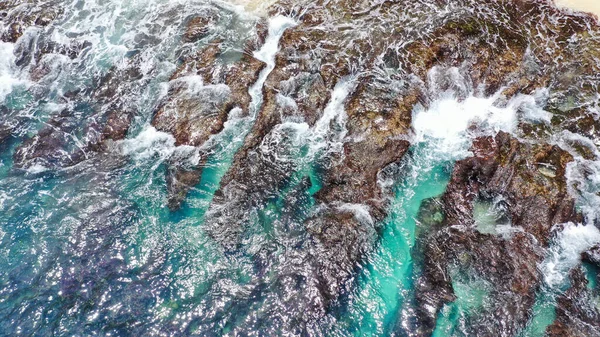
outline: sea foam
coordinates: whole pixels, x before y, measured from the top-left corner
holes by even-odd
[[[563,228],[562,231],[558,233],[553,246],[549,249],[548,256],[540,267],[547,285],[551,287],[561,286],[568,276],[569,271],[581,262],[581,254],[600,242],[600,232],[594,225],[587,225],[570,223],[562,224]]]

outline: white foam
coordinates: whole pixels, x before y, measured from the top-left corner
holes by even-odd
[[[344,103],[354,86],[354,81],[350,78],[344,78],[337,83],[331,93],[331,97],[320,118],[319,118],[311,129],[306,122],[295,122],[296,118],[291,118],[276,126],[263,141],[260,148],[263,155],[269,155],[281,162],[300,161],[305,164],[311,163],[317,155],[321,155],[323,150],[331,152],[341,152],[343,145],[343,141],[347,133],[345,126],[347,116],[344,107]],[[305,144],[308,148],[308,152],[303,156],[300,155],[300,150]],[[335,130],[331,130],[334,122],[337,126]]]
[[[344,78],[337,83],[332,91],[330,100],[324,110],[323,114],[315,124],[311,131],[309,139],[311,144],[309,151],[309,157],[315,155],[318,151],[327,146],[332,146],[336,150],[341,150],[343,140],[347,133],[345,126],[347,116],[345,110],[344,104],[348,96],[353,89],[355,83],[353,78]],[[333,121],[342,128],[339,133],[334,136],[330,144],[326,140],[331,132],[331,125]]]
[[[266,159],[271,159],[276,162],[294,162],[300,155],[300,151],[307,138],[306,136],[309,131],[309,125],[306,123],[285,122],[275,126],[268,135],[264,138],[259,147],[261,155]]]
[[[269,22],[268,35],[260,49],[253,53],[254,57],[266,64],[266,67],[261,71],[257,80],[249,89],[248,92],[251,97],[250,110],[246,117],[240,108],[235,108],[230,111],[227,121],[224,124],[223,130],[219,133],[210,137],[208,141],[201,148],[206,149],[223,145],[223,153],[235,151],[243,141],[246,135],[249,130],[248,126],[254,121],[259,111],[263,101],[263,96],[262,91],[267,78],[270,73],[275,67],[275,56],[279,49],[278,45],[281,37],[286,29],[296,25],[296,22],[290,18],[282,16],[270,18]],[[266,151],[270,151],[270,146],[263,140],[263,146]],[[193,81],[194,85],[202,87],[202,81]],[[275,137],[274,141],[278,141],[278,135],[274,135]],[[219,89],[216,85],[214,89]]]
[[[254,118],[258,112],[263,100],[262,91],[265,82],[268,76],[275,67],[275,56],[279,49],[279,41],[286,29],[294,26],[297,24],[293,19],[283,16],[277,16],[270,19],[269,20],[268,36],[261,48],[253,53],[255,58],[265,63],[266,67],[261,72],[256,82],[250,87],[249,92],[252,99],[250,107],[250,115]]]
[[[44,172],[49,170],[48,168],[39,163],[36,163],[32,165],[28,167],[27,167],[26,171],[31,174],[36,174]]]
[[[279,105],[284,108],[290,108],[294,110],[297,110],[298,108],[297,104],[293,98],[286,96],[285,96],[280,93],[279,92],[276,96],[276,100]]]
[[[580,263],[581,253],[589,249],[600,242],[600,231],[595,226],[570,223],[562,225],[563,229],[557,236],[552,247],[549,250],[549,254],[540,267],[547,285],[553,287],[562,286],[568,275],[570,270]]]
[[[600,221],[600,161],[588,160],[577,156],[575,161],[571,162],[567,165],[566,174],[569,189],[569,193],[576,198],[578,208],[585,217],[586,223],[596,223]]]
[[[175,138],[169,133],[158,131],[153,126],[148,126],[134,138],[123,140],[119,142],[121,151],[123,155],[130,156],[137,160],[144,160],[156,158],[160,161],[167,159],[174,155],[187,158],[193,163],[197,160],[196,155],[197,149],[190,146],[176,146]]]
[[[509,106],[514,109],[518,110],[523,119],[535,123],[544,123],[548,124],[551,122],[552,114],[546,111],[542,108],[548,100],[549,94],[549,90],[545,88],[538,90],[531,95],[527,95],[519,94],[509,102]]]
[[[468,149],[471,143],[471,137],[468,131],[471,126],[476,126],[479,130],[494,133],[501,131],[511,132],[517,127],[517,116],[514,106],[508,105],[503,108],[495,106],[498,97],[494,96],[485,98],[472,95],[463,100],[459,100],[452,92],[446,92],[438,99],[432,102],[428,109],[420,105],[415,108],[413,114],[413,126],[417,143],[425,142],[432,139],[438,144],[437,151],[459,158],[468,155]]]
[[[289,17],[279,15],[270,19],[269,22],[268,35],[262,47],[258,51],[254,52],[254,55],[257,59],[266,63],[270,69],[269,72],[275,67],[275,56],[279,48],[279,41],[286,29],[297,25],[296,21]]]
[[[353,213],[356,219],[362,223],[367,224],[373,225],[374,221],[371,215],[369,206],[363,204],[347,203],[343,203],[337,207],[339,211],[344,211]]]
[[[15,57],[13,53],[14,51],[14,44],[10,43],[0,42],[0,101],[4,101],[7,95],[10,94],[15,86],[20,85],[26,84],[28,82],[18,78],[15,73],[16,73],[14,67]]]
[[[156,154],[163,156],[170,154],[175,147],[175,138],[170,134],[158,131],[153,127],[149,126],[134,138],[125,140],[121,142],[121,147],[123,155],[129,155],[134,156],[140,159],[152,157]]]
[[[462,76],[458,68],[445,69],[435,66],[428,75],[428,91],[433,98],[427,108],[419,104],[413,109],[413,127],[415,134],[414,143],[425,143],[433,141],[436,145],[431,147],[437,154],[452,160],[458,160],[470,154],[468,150],[474,137],[484,135],[494,135],[500,131],[512,133],[517,129],[519,118],[536,123],[549,123],[552,115],[542,108],[548,97],[548,91],[544,89],[536,91],[533,95],[517,95],[508,100],[502,95],[502,89],[492,96],[485,97],[475,94],[466,76]]]

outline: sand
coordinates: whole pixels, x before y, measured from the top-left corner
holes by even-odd
[[[224,0],[237,6],[241,6],[247,11],[253,13],[257,15],[267,15],[267,9],[278,0]]]
[[[600,0],[555,0],[556,6],[570,8],[574,10],[593,13],[598,17],[600,17]]]
[[[569,8],[578,11],[589,12],[594,14],[600,18],[600,0],[554,0],[558,7]],[[258,15],[265,15],[268,7],[278,0],[223,0],[235,5],[242,6],[246,11],[254,13]]]

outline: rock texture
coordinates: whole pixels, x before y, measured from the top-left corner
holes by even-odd
[[[114,67],[91,88],[84,91],[77,91],[66,95],[80,102],[69,107],[52,116],[38,132],[18,146],[13,156],[14,166],[20,168],[41,167],[47,169],[54,169],[72,166],[88,158],[96,152],[104,150],[108,142],[123,139],[126,135],[135,112],[124,93],[134,91],[134,87],[141,84],[143,76],[139,70],[139,59],[132,58],[121,68]],[[81,116],[90,116],[85,119]]]
[[[324,317],[330,304],[336,301],[363,255],[372,249],[377,239],[378,224],[386,215],[387,195],[376,182],[382,168],[401,159],[409,146],[406,136],[410,132],[411,108],[418,95],[404,96],[398,92],[408,92],[407,88],[393,88],[391,83],[379,82],[374,74],[378,55],[384,51],[388,38],[382,28],[365,24],[372,14],[364,13],[349,18],[343,16],[360,7],[349,3],[332,3],[320,2],[313,8],[308,8],[299,19],[298,26],[287,29],[281,40],[275,68],[269,76],[263,89],[264,101],[249,136],[235,156],[231,167],[223,179],[207,214],[206,227],[211,236],[231,252],[245,249],[243,242],[249,226],[269,226],[259,217],[279,195],[294,187],[306,168],[293,137],[294,131],[281,130],[282,123],[289,122],[306,127],[311,135],[300,135],[303,144],[310,150],[313,131],[327,129],[319,140],[320,147],[308,169],[317,173],[322,188],[313,196],[316,211],[286,219],[287,225],[297,231],[296,237],[290,239],[285,257],[298,259],[292,267],[278,266],[271,255],[257,256],[257,264],[269,264],[282,272],[259,282],[282,284],[281,293],[268,304],[274,308],[284,306],[286,310],[275,315],[290,317],[280,330],[302,333],[312,321]],[[336,28],[343,23],[356,23],[366,31]],[[336,90],[349,92],[338,102],[332,95]],[[329,121],[323,112],[331,108],[336,116]],[[294,12],[294,6],[278,8],[278,13]],[[331,23],[331,29],[320,29]],[[293,306],[286,298],[294,298]]]
[[[592,292],[587,289],[588,282],[582,269],[577,267],[571,271],[570,276],[571,287],[567,290],[557,299],[556,318],[555,322],[546,329],[547,336],[555,337],[596,336],[600,336],[600,313],[597,306],[597,291]]]
[[[496,137],[476,138],[472,148],[473,156],[456,163],[450,182],[442,198],[443,209],[445,214],[444,224],[429,239],[424,250],[424,260],[423,274],[416,284],[417,311],[421,321],[417,335],[426,335],[432,331],[439,311],[443,305],[454,299],[452,284],[449,268],[454,267],[466,274],[475,275],[484,279],[495,287],[491,294],[493,307],[472,318],[470,324],[471,334],[483,336],[498,334],[509,336],[518,332],[527,323],[536,293],[542,282],[542,276],[537,266],[541,263],[553,232],[553,226],[570,221],[581,221],[581,217],[575,211],[573,198],[568,194],[565,175],[566,165],[573,160],[571,155],[556,146],[526,144],[501,131]],[[506,215],[515,231],[508,237],[478,232],[473,213],[473,205],[477,200],[495,200],[505,203]]]
[[[33,0],[8,0],[0,3],[0,20],[3,24],[3,28],[0,32],[0,41],[15,43],[23,34],[26,29],[33,26],[43,27],[47,26],[63,13],[60,1],[50,0],[37,1]]]
[[[430,336],[442,306],[456,299],[450,271],[481,278],[492,285],[492,305],[468,318],[468,334],[480,336],[516,335],[526,324],[542,281],[538,267],[553,236],[553,226],[569,221],[581,222],[567,187],[566,168],[575,158],[553,143],[552,136],[565,129],[597,141],[600,128],[597,109],[600,45],[594,17],[563,14],[546,2],[518,0],[438,0],[425,3],[411,1],[321,0],[315,1],[282,1],[271,8],[270,16],[285,15],[297,19],[297,25],[286,30],[280,41],[274,68],[261,89],[262,101],[254,107],[249,90],[266,66],[251,54],[263,45],[268,34],[266,22],[259,20],[242,47],[234,46],[226,34],[214,32],[221,19],[216,11],[197,12],[183,20],[175,49],[180,57],[168,82],[168,92],[155,109],[151,122],[156,129],[173,135],[177,145],[194,147],[201,155],[195,166],[172,157],[167,164],[168,207],[178,210],[191,187],[199,183],[206,161],[213,152],[211,141],[235,115],[253,123],[214,196],[202,228],[223,248],[225,256],[250,256],[257,276],[248,281],[249,294],[241,302],[250,309],[255,298],[266,298],[249,323],[265,329],[272,322],[280,323],[280,334],[306,335],[347,292],[365,255],[375,247],[394,192],[381,184],[386,168],[403,160],[414,137],[411,125],[415,105],[427,107],[444,92],[461,101],[470,95],[482,96],[499,95],[498,106],[522,94],[539,96],[550,117],[530,117],[526,108],[518,111],[519,124],[513,136],[505,133],[474,139],[471,156],[456,163],[445,195],[422,206],[423,215],[430,209],[440,213],[427,228],[420,228],[420,261],[409,325],[397,324],[398,335]],[[154,37],[139,33],[122,66],[115,66],[87,87],[64,95],[74,104],[51,116],[41,129],[18,146],[13,157],[16,168],[59,168],[72,166],[125,137],[137,111],[126,95],[147,85],[138,48],[157,43]],[[1,39],[15,44],[16,66],[28,70],[32,81],[43,81],[51,72],[44,55],[59,54],[77,60],[90,46],[89,42],[73,40],[60,45],[42,34],[32,39],[27,29],[49,27],[63,12],[53,0],[32,6],[33,1],[8,1],[0,4]],[[548,331],[553,334],[589,333],[584,323],[596,320],[596,312],[584,312],[574,298],[584,293],[585,283],[579,271],[572,272],[573,285],[561,299],[556,322]],[[480,231],[473,209],[477,202],[500,203],[513,230],[504,236]],[[0,125],[0,140],[10,138],[10,127]],[[579,155],[592,159],[595,154],[575,146]],[[222,330],[243,334],[240,327],[228,326]],[[244,314],[232,309],[230,315]]]
[[[174,74],[171,76],[168,95],[155,114],[152,123],[158,130],[173,134],[177,145],[187,145],[201,148],[202,158],[196,167],[181,167],[174,161],[167,173],[169,196],[168,204],[171,209],[177,210],[187,194],[188,189],[199,182],[209,148],[202,147],[212,136],[222,131],[225,123],[233,109],[241,109],[241,116],[248,115],[251,98],[248,90],[257,79],[265,64],[253,57],[251,51],[262,45],[266,34],[266,27],[262,23],[257,26],[255,36],[247,42],[246,49],[250,52],[234,55],[239,59],[232,61],[230,55],[224,54],[222,41],[214,40],[199,50],[184,57]],[[189,22],[182,40],[187,41],[197,40],[206,30],[211,19],[202,17],[194,17]]]
[[[433,11],[391,1],[380,3],[335,1],[309,5],[281,3],[271,13],[301,13],[298,26],[287,30],[281,41],[275,68],[265,83],[263,105],[251,131],[222,181],[207,215],[206,229],[228,252],[243,251],[246,230],[261,223],[260,214],[289,187],[304,168],[299,160],[288,160],[295,150],[283,140],[275,149],[269,146],[281,133],[281,125],[287,122],[304,123],[312,130],[333,100],[331,94],[339,83],[350,80],[354,83],[343,103],[344,122],[331,121],[327,141],[334,150],[337,136],[342,135],[340,151],[329,151],[314,161],[322,188],[313,195],[317,210],[305,219],[296,220],[306,227],[309,243],[307,262],[298,268],[315,271],[318,282],[304,285],[322,298],[317,307],[308,298],[298,301],[314,313],[322,312],[344,289],[344,283],[352,274],[352,270],[377,240],[378,223],[386,217],[389,194],[378,185],[377,175],[387,166],[400,160],[409,148],[412,108],[418,103],[427,106],[435,97],[432,92],[453,91],[463,95],[474,93],[489,95],[500,92],[506,99],[548,87],[559,92],[596,70],[592,48],[586,49],[590,62],[582,66],[571,63],[573,78],[560,75],[551,60],[572,55],[577,48],[569,42],[576,36],[586,40],[586,33],[594,18],[561,15],[559,22],[546,17],[560,14],[551,7],[523,1],[503,2],[438,1]],[[431,333],[439,308],[454,297],[445,266],[456,262],[465,270],[475,270],[498,286],[493,295],[498,304],[494,309],[473,320],[473,331],[483,335],[501,331],[516,333],[525,324],[541,279],[537,267],[551,236],[551,227],[557,223],[580,220],[566,187],[565,166],[573,157],[556,146],[528,144],[506,134],[493,138],[478,139],[474,146],[475,156],[458,164],[443,202],[447,215],[446,225],[427,248],[424,274],[417,289],[418,315],[421,320],[417,335]],[[514,226],[523,228],[508,240],[479,233],[473,228],[472,203],[476,198],[491,198],[502,195],[507,201],[509,215]],[[451,78],[445,78],[432,89],[425,86],[433,67],[454,68],[468,77],[466,83],[459,84]],[[540,134],[547,136],[553,126],[537,121],[523,121],[519,127],[519,135],[540,140]],[[377,23],[394,21],[401,13],[410,13],[410,24],[386,25]],[[356,209],[367,210],[368,216],[360,218]],[[548,41],[555,41],[560,48],[548,48]],[[467,12],[471,5],[481,10]]]

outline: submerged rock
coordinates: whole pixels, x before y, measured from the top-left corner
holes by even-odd
[[[133,91],[136,85],[140,85],[143,76],[139,69],[139,60],[134,58],[129,60],[122,68],[114,67],[91,88],[86,91],[73,92],[71,99],[77,99],[80,103],[69,107],[52,116],[38,132],[18,146],[13,156],[14,166],[19,168],[54,169],[72,166],[88,158],[96,152],[106,150],[107,142],[119,140],[125,138],[135,112],[134,108],[123,93]]]

